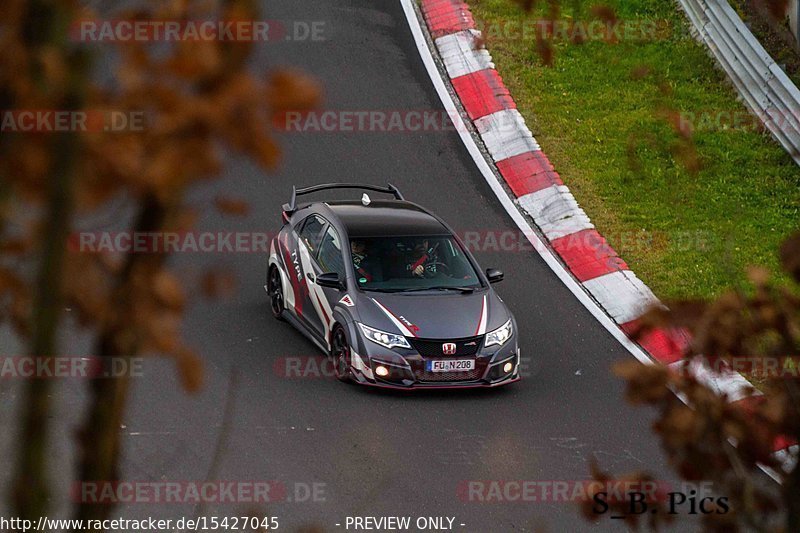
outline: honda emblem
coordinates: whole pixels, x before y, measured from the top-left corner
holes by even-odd
[[[442,346],[442,353],[446,355],[454,355],[456,352],[456,344],[454,343],[443,343]]]

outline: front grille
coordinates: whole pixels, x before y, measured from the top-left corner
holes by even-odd
[[[422,382],[449,382],[472,381],[479,379],[483,371],[483,369],[479,367],[469,371],[453,372],[431,372],[423,370],[415,372],[417,379]]]
[[[412,337],[407,338],[411,345],[418,353],[424,357],[436,357],[444,355],[442,345],[445,343],[451,342],[456,344],[456,350],[455,354],[447,354],[447,357],[464,356],[472,356],[476,354],[483,341],[483,336],[477,336],[468,338],[454,339],[423,339]]]

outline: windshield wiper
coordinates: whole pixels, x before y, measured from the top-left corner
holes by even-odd
[[[470,293],[474,292],[474,288],[469,287],[457,286],[435,286],[433,287],[425,287],[411,288],[401,289],[400,292],[414,292],[430,290],[455,290],[459,291],[463,293]]]
[[[362,287],[362,291],[377,292],[388,293],[403,292],[406,290],[404,289],[398,289],[376,288],[370,288]]]

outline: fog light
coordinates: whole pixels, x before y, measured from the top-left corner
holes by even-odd
[[[504,364],[503,369],[504,373],[508,373],[512,371],[513,367],[513,363],[512,362],[508,362]]]
[[[375,372],[378,376],[383,377],[387,376],[389,374],[389,370],[384,366],[378,366],[376,367]]]

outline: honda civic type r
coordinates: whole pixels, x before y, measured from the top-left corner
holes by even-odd
[[[413,202],[405,201],[398,188],[344,183],[319,185],[293,191],[290,203],[283,205],[283,227],[271,242],[266,287],[273,315],[294,325],[331,358],[335,373],[340,380],[391,388],[492,387],[519,381],[520,354],[515,318],[489,284],[503,280],[503,274],[497,269],[480,270],[474,258],[442,220]],[[357,189],[393,195],[394,199],[374,201],[364,192],[360,200],[316,202],[297,204],[297,197],[329,189]]]

